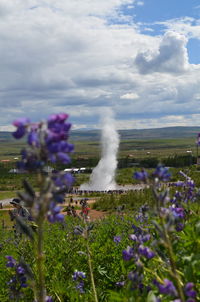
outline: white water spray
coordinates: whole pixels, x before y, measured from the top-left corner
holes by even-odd
[[[95,190],[99,191],[106,190],[112,190],[116,189],[115,176],[117,165],[117,155],[119,144],[119,136],[115,127],[115,123],[112,112],[111,110],[106,110],[102,119],[102,124],[101,143],[102,153],[101,158],[97,166],[93,170],[89,182],[82,185],[80,187],[81,190]]]

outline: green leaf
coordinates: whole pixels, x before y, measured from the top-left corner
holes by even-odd
[[[31,227],[28,225],[26,223],[23,218],[19,217],[21,216],[17,216],[15,217],[17,225],[20,227],[21,232],[28,236],[31,240],[34,240],[33,232]]]
[[[153,291],[151,291],[148,293],[147,300],[145,301],[150,302],[156,302],[157,300],[157,299]]]

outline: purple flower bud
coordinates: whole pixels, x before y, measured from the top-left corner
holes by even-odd
[[[16,120],[13,122],[13,125],[17,127],[24,126],[30,123],[30,120],[27,118],[20,118]]]
[[[50,204],[49,210],[47,214],[47,218],[50,223],[59,222],[63,221],[64,217],[64,215],[60,213],[61,207],[57,206],[56,203],[52,202]]]
[[[58,158],[63,164],[67,164],[71,162],[69,161],[71,161],[69,156],[65,153],[61,152],[58,152],[57,155]]]
[[[183,230],[184,228],[184,224],[182,223],[177,223],[175,227],[176,231],[179,232]]]
[[[193,288],[194,287],[194,283],[190,282],[186,284],[184,289],[185,291],[186,296],[192,298],[196,298],[197,293],[196,292]]]
[[[121,236],[114,236],[114,237],[113,241],[117,244],[119,244],[121,241]]]
[[[25,272],[24,268],[22,266],[18,265],[17,268],[17,273],[22,274],[26,273]]]
[[[11,134],[17,139],[19,139],[23,137],[26,133],[26,126],[29,122],[30,123],[29,119],[25,118],[21,118],[19,119],[14,121],[13,124],[16,128],[17,126],[17,130]]]
[[[183,219],[185,216],[184,209],[182,208],[174,207],[170,207],[170,209],[173,215],[176,219]]]
[[[116,282],[116,286],[119,287],[123,287],[125,285],[125,281],[120,281],[122,282]]]
[[[5,256],[8,261],[6,265],[8,267],[15,267],[16,263],[16,260],[11,256]]]
[[[28,143],[29,145],[38,147],[39,145],[39,140],[38,133],[35,131],[31,131],[28,136]]]
[[[142,255],[148,259],[150,259],[154,257],[155,255],[155,253],[149,248],[142,245],[140,245],[138,249],[138,252]]]
[[[86,278],[86,274],[84,272],[80,271],[78,271],[76,270],[72,276],[72,278],[75,282],[76,281],[80,278],[83,279],[81,278],[85,279]]]
[[[22,138],[25,134],[26,132],[26,128],[23,126],[19,126],[16,131],[12,133],[13,137],[17,139],[18,139]]]
[[[177,291],[174,285],[170,280],[166,279],[164,279],[163,284],[158,282],[159,281],[154,280],[154,284],[158,287],[159,291],[161,294],[165,294],[173,296],[177,296]]]
[[[134,234],[130,234],[129,237],[130,239],[136,242],[138,241],[138,239],[136,235]]]
[[[85,293],[84,288],[84,283],[81,279],[81,281],[77,283],[76,288],[81,294]]]
[[[155,177],[156,177],[163,181],[168,181],[170,179],[171,175],[168,171],[169,169],[161,165],[158,165],[158,166],[152,175]]]
[[[138,180],[146,182],[144,181],[146,181],[148,177],[148,173],[144,170],[140,171],[142,172],[135,172],[134,174],[134,178]]]
[[[125,261],[128,261],[133,258],[134,254],[134,249],[129,246],[128,245],[127,249],[123,250],[122,252],[122,256]]]
[[[53,302],[53,298],[49,296],[46,296],[45,298],[45,302]]]

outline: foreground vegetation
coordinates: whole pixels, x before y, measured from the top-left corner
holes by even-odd
[[[141,159],[134,170],[128,167],[130,163],[128,156],[117,174],[117,181],[123,184],[141,182],[146,185],[145,189],[140,191],[114,194],[113,192],[101,196],[94,206],[97,209],[105,210],[113,213],[100,221],[90,222],[87,216],[80,217],[66,217],[60,212],[62,204],[73,183],[73,179],[70,174],[64,172],[62,167],[70,163],[69,154],[73,151],[73,147],[68,141],[70,125],[67,121],[68,115],[64,113],[50,116],[47,121],[33,124],[26,118],[15,121],[16,131],[12,134],[17,139],[27,137],[27,147],[22,153],[22,157],[18,165],[19,170],[27,173],[14,175],[7,172],[6,167],[2,168],[5,177],[1,177],[1,191],[18,190],[17,194],[29,209],[31,214],[26,218],[14,213],[14,231],[8,219],[3,222],[0,228],[1,241],[0,246],[0,301],[5,302],[11,301],[58,302],[78,301],[91,302],[134,302],[160,302],[192,302],[199,301],[200,281],[200,256],[197,252],[200,247],[199,237],[200,233],[200,192],[198,188],[198,167],[192,167],[194,157],[177,156],[165,158],[175,166],[185,168],[179,174],[177,170],[167,168],[159,164],[161,158],[152,158]],[[50,161],[56,168],[53,172],[45,173],[45,167]],[[84,180],[87,175],[79,175],[75,185]],[[140,169],[139,166],[147,167],[147,170]],[[23,186],[19,184],[24,176]]]
[[[91,258],[93,275],[99,301],[156,301],[153,295],[161,297],[162,301],[172,301],[173,294],[160,294],[154,280],[158,280],[162,283],[164,279],[174,280],[170,265],[168,264],[169,258],[168,250],[161,240],[159,233],[155,226],[161,222],[155,216],[153,198],[147,198],[147,193],[140,193],[140,198],[132,200],[135,209],[129,210],[126,215],[119,212],[102,220],[87,224],[87,228],[82,220],[70,217],[66,217],[64,222],[53,224],[45,223],[44,245],[45,263],[45,276],[47,292],[51,295],[54,301],[94,301],[88,259],[88,245]],[[194,203],[186,205],[188,219],[184,219],[184,228],[178,231],[172,228],[169,233],[170,238],[177,268],[183,283],[191,282],[195,283],[195,292],[199,291],[200,273],[200,257],[198,251],[200,247],[199,239],[200,231],[199,216],[200,210],[199,200]],[[7,283],[13,276],[14,272],[12,268],[6,268],[6,255],[11,255],[18,261],[28,263],[33,273],[37,275],[37,266],[32,253],[33,243],[24,236],[21,240],[15,239],[13,229],[1,229],[0,274],[1,287],[0,292],[0,301],[5,302],[10,301]],[[142,282],[144,289],[138,287],[141,276],[130,278],[131,274],[136,274],[137,265],[133,257],[125,258],[123,253],[128,252],[127,246],[137,248],[137,243],[134,236],[139,236],[140,232],[144,236],[149,235],[150,239],[143,244],[155,252],[155,257],[140,256],[140,268],[137,273],[142,275]],[[76,270],[85,273],[83,293],[77,286],[81,279],[74,282],[72,276]],[[22,288],[23,295],[20,297],[20,301],[33,301],[33,292],[28,288]],[[142,215],[141,208],[142,204],[150,207]],[[107,208],[110,208],[110,201],[107,201]]]

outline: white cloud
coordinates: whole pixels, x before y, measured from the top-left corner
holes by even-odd
[[[1,64],[0,75],[0,94],[1,116],[0,126],[7,127],[16,118],[22,116],[28,116],[32,119],[37,120],[45,117],[52,113],[64,111],[68,112],[75,127],[97,127],[100,110],[111,106],[115,112],[119,127],[150,127],[154,125],[166,125],[172,123],[173,119],[167,120],[167,116],[180,118],[182,122],[191,123],[194,115],[200,114],[199,104],[200,86],[200,67],[189,64],[186,46],[189,36],[188,31],[175,31],[175,21],[171,32],[161,36],[152,36],[140,33],[138,24],[132,22],[126,23],[122,22],[124,17],[121,5],[132,7],[139,2],[128,0],[39,0],[16,0],[10,1],[0,0],[0,60]],[[192,24],[190,19],[186,25],[191,28]],[[185,113],[190,114],[191,119],[185,117]],[[196,124],[198,119],[193,119]]]
[[[144,1],[137,1],[137,3],[135,3],[139,6],[143,6],[144,5]]]
[[[127,93],[125,94],[121,96],[120,95],[120,99],[129,99],[127,100],[131,99],[129,100],[133,99],[131,100],[138,99],[139,96],[135,93]]]
[[[174,32],[167,32],[163,37],[160,43],[157,53],[149,51],[145,53],[138,53],[137,58],[136,56],[135,62],[140,72],[143,73],[161,72],[168,73],[181,73],[186,71],[189,67],[187,51],[186,47],[187,39],[182,35],[178,34]]]

